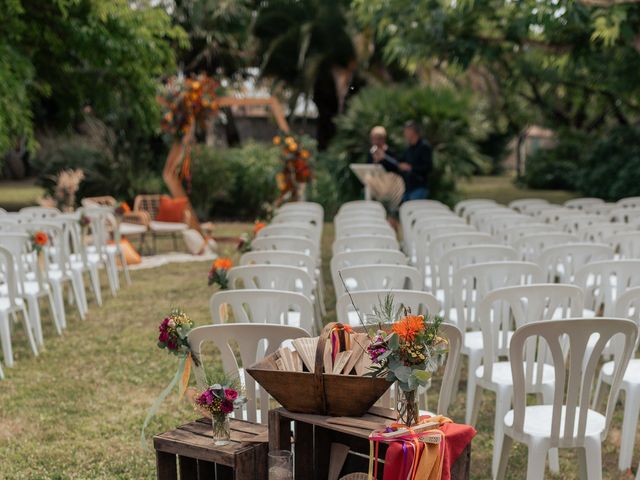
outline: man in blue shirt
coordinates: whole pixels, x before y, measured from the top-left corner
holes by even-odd
[[[374,162],[382,164],[386,170],[395,172],[402,176],[405,184],[405,191],[402,202],[411,200],[424,199],[428,196],[428,186],[429,176],[433,168],[432,153],[432,149],[428,142],[422,138],[419,125],[414,121],[408,121],[404,127],[404,136],[408,146],[406,150],[399,161],[389,155],[384,150],[379,149],[371,153],[372,158]]]

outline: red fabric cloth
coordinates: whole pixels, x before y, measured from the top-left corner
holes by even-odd
[[[445,435],[445,443],[443,463],[442,480],[450,480],[450,469],[460,455],[471,442],[477,433],[475,429],[469,425],[452,423],[445,423],[439,428]],[[406,457],[402,442],[393,442],[388,447],[385,458],[384,475],[384,480],[404,480],[408,477],[414,456],[414,449],[411,445],[411,442],[404,442],[406,446]]]
[[[184,217],[188,199],[185,197],[179,197],[173,198],[166,196],[162,196],[160,200],[158,212],[156,219],[157,221],[172,222],[180,223],[184,222]]]

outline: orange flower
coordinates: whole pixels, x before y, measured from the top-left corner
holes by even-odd
[[[34,244],[41,247],[44,246],[48,243],[48,236],[45,232],[39,231],[37,231],[34,235]]]
[[[288,137],[285,137],[285,143],[288,145],[295,142],[294,138],[290,136],[286,136]]]
[[[412,341],[418,333],[424,330],[424,316],[408,315],[398,322],[392,325],[392,331],[398,335],[403,341]]]
[[[345,332],[350,334],[353,333],[353,328],[349,325],[343,325],[343,329]]]
[[[276,145],[280,145],[281,142],[281,138],[278,136],[274,136],[273,139],[273,144]]]
[[[233,265],[233,262],[228,258],[221,257],[216,259],[213,263],[213,267],[217,270],[226,270],[230,269]]]
[[[310,158],[310,154],[309,150],[305,149],[302,149],[300,153],[302,158],[305,159],[306,159]]]
[[[254,234],[256,234],[266,226],[266,224],[262,222],[257,222],[254,224],[254,228],[253,230]]]
[[[291,152],[295,152],[298,148],[298,147],[297,143],[293,142],[288,144],[289,145],[289,149]]]

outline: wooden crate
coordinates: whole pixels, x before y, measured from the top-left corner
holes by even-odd
[[[178,470],[180,480],[267,480],[267,461],[268,447],[267,442],[267,426],[235,419],[230,419],[231,431],[231,443],[224,446],[213,445],[211,420],[204,418],[181,426],[174,430],[154,436],[157,465],[157,480],[178,480]]]
[[[340,475],[358,472],[367,472],[369,461],[369,430],[327,423],[328,416],[294,413],[281,408],[269,411],[269,450],[291,450],[291,424],[293,423],[295,479],[324,480],[328,477],[331,443],[335,442],[350,446],[350,451]],[[468,480],[470,468],[470,445],[451,466],[451,480]],[[374,406],[362,419],[380,422],[395,420],[395,411]],[[384,459],[387,446],[381,442],[379,459]],[[379,468],[379,475],[382,476],[383,468],[382,463]]]

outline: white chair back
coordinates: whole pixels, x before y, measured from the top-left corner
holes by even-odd
[[[568,208],[580,210],[584,210],[584,208],[592,205],[596,205],[603,204],[604,200],[599,198],[589,197],[581,197],[583,198],[578,198],[567,200],[563,205]]]
[[[362,224],[358,225],[353,225],[348,227],[344,227],[336,231],[337,238],[342,238],[356,236],[374,236],[378,235],[383,236],[389,236],[393,237],[395,235],[395,231],[387,224]]]
[[[257,232],[256,238],[289,236],[306,238],[314,242],[317,242],[317,234],[313,227],[307,223],[279,223],[277,224],[267,225]]]
[[[604,223],[596,223],[590,226],[583,228],[580,233],[581,240],[584,241],[598,243],[607,243],[616,248],[615,237],[610,242],[610,237],[614,237],[620,233],[633,231],[638,229],[634,225],[630,224],[615,222],[617,223],[611,223],[608,222]]]
[[[583,288],[585,295],[585,307],[598,313],[602,307],[604,316],[613,316],[615,312],[615,303],[617,298],[630,287],[640,286],[640,259],[632,260],[608,260],[591,262],[579,269],[575,275],[575,284]]]
[[[486,244],[495,244],[496,242],[489,234],[477,232],[460,232],[441,235],[431,238],[428,248],[428,257],[430,265],[430,270],[429,274],[430,282],[430,287],[433,289],[439,288],[439,277],[438,266],[439,260],[445,252],[457,247]],[[421,265],[419,260],[418,265]]]
[[[25,207],[20,210],[20,214],[26,217],[29,217],[36,220],[47,220],[55,217],[61,214],[60,210],[56,208],[42,207]]]
[[[504,229],[494,235],[499,242],[509,245],[511,245],[518,239],[528,235],[537,234],[541,232],[553,232],[557,229],[546,224],[535,222],[523,223],[504,228]]]
[[[636,259],[640,258],[640,231],[618,231],[615,235],[605,238],[604,243],[611,245],[621,258],[632,259]]]
[[[313,283],[311,276],[302,268],[280,265],[248,265],[231,268],[228,272],[229,287],[232,289],[245,289],[280,290],[290,292],[299,292],[312,299]]]
[[[539,283],[543,282],[543,271],[536,263],[517,261],[498,261],[494,262],[479,263],[467,265],[454,272],[451,294],[446,297],[450,302],[445,304],[445,316],[450,319],[464,332],[469,328],[478,329],[479,325],[477,317],[478,305],[489,292],[498,288]]]
[[[315,259],[318,263],[320,256],[319,247],[317,243],[305,237],[286,236],[270,237],[264,237],[256,238],[252,241],[251,246],[254,251],[267,251],[280,250],[300,252],[308,255]]]
[[[416,268],[403,265],[391,265],[380,264],[376,265],[363,265],[343,268],[339,272],[350,291],[375,290],[421,290],[422,284],[422,277]],[[336,290],[336,296],[338,297],[346,292],[344,285],[341,283]]]
[[[272,251],[251,251],[246,253],[241,256],[238,263],[240,266],[253,265],[285,265],[294,267],[303,268],[310,276],[315,277],[316,262],[311,256],[304,253],[292,251],[280,250]]]
[[[399,245],[395,237],[377,235],[373,236],[369,235],[358,235],[344,238],[339,238],[334,241],[332,249],[334,255],[344,252],[373,249],[384,249],[399,250]]]
[[[558,232],[550,232],[548,233],[541,233],[525,235],[514,240],[512,244],[514,248],[518,251],[521,259],[527,261],[535,261],[546,248],[557,245],[562,245],[578,241],[577,237],[568,233]]]
[[[275,352],[285,342],[292,339],[308,337],[308,333],[301,329],[294,327],[278,325],[262,325],[237,323],[239,324],[210,325],[194,328],[189,334],[188,338],[191,348],[198,357],[202,359],[202,344],[209,341],[214,344],[220,352],[223,372],[228,375],[237,375],[243,382],[243,386],[246,393],[247,402],[243,409],[246,414],[246,420],[253,422],[260,421],[265,424],[268,422],[268,414],[269,396],[265,390],[260,387],[250,375],[244,374],[244,368],[253,365],[263,358]],[[261,407],[260,415],[258,419],[258,400]],[[235,413],[236,417],[245,415]]]
[[[588,243],[568,243],[568,244],[552,246],[543,250],[537,260],[537,262],[545,272],[548,281],[552,282],[573,283],[575,273],[581,268],[588,263],[600,260],[607,260],[613,258],[613,249],[609,246],[604,244]]]
[[[583,309],[583,294],[581,289],[575,285],[557,284],[533,284],[500,288],[490,292],[480,301],[478,308],[478,316],[482,328],[484,356],[483,365],[483,377],[486,382],[491,382],[494,362],[497,362],[500,356],[508,355],[509,340],[513,330],[527,324],[559,318],[579,317]],[[535,369],[536,378],[529,378],[527,391],[531,392],[536,386],[541,385],[546,352],[533,352],[540,354],[535,356],[535,360],[539,362],[539,368]]]
[[[352,266],[384,264],[397,265],[408,265],[408,258],[400,250],[381,249],[368,249],[366,250],[359,250],[340,253],[333,256],[330,263],[330,267],[333,285],[336,291],[342,286],[342,282],[339,277],[338,272],[343,268]]]
[[[262,323],[286,325],[299,327],[308,332],[312,332],[314,325],[313,307],[308,297],[300,293],[277,290],[261,289],[247,289],[243,290],[234,290],[218,291],[211,296],[209,304],[213,324],[227,323],[231,320],[237,323]]]
[[[528,207],[534,205],[544,205],[549,204],[547,200],[536,198],[525,198],[523,199],[519,199],[512,201],[508,204],[509,208],[510,208],[521,213],[525,213],[527,208]]]
[[[640,208],[640,196],[636,196],[634,197],[627,197],[622,199],[617,202],[616,201],[616,206],[620,208]]]
[[[395,304],[409,309],[411,314],[437,316],[440,309],[439,301],[432,295],[426,292],[413,290],[393,290],[383,289],[381,290],[367,290],[345,293],[338,298],[336,309],[337,318],[339,322],[354,326],[361,325],[369,325],[375,322],[374,312],[384,300],[388,294],[392,294]]]

